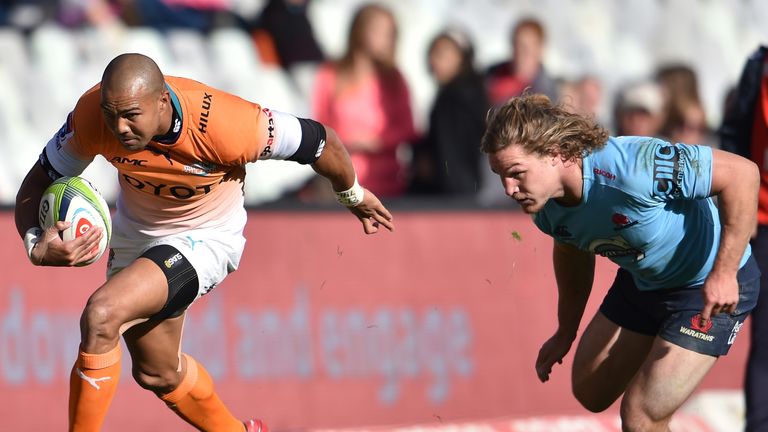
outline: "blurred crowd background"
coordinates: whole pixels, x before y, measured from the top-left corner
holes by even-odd
[[[595,116],[612,134],[658,136],[673,142],[718,146],[718,129],[746,57],[768,38],[768,2],[757,0],[389,0],[373,3],[356,0],[3,0],[0,4],[0,160],[0,204],[12,205],[20,182],[48,140],[59,129],[82,92],[98,82],[108,61],[121,52],[139,52],[152,57],[166,74],[190,77],[268,107],[325,122],[337,131],[352,155],[361,183],[386,200],[450,203],[482,207],[509,206],[499,182],[489,171],[478,148],[487,110],[526,90],[544,93],[576,112]],[[256,206],[298,202],[324,205],[334,201],[331,191],[308,167],[288,162],[265,161],[249,165],[245,191],[247,204]],[[100,158],[85,173],[111,202],[118,190],[113,167]]]

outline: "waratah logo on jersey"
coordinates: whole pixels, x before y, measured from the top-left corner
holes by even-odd
[[[617,231],[625,229],[635,225],[639,223],[638,221],[633,221],[627,216],[623,214],[619,213],[614,213],[611,218],[612,223],[615,225],[614,230]]]

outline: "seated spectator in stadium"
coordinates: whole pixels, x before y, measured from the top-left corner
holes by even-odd
[[[321,49],[314,36],[312,27],[307,15],[308,0],[270,0],[251,27],[251,34],[258,49],[263,63],[278,65],[289,71],[294,64],[307,62],[316,63],[323,61],[324,57]]]
[[[751,310],[756,306],[760,285],[760,273],[748,243],[757,221],[757,201],[760,176],[756,164],[745,158],[705,146],[674,144],[650,137],[609,137],[607,131],[588,118],[568,112],[542,95],[526,95],[513,99],[490,115],[482,146],[508,194],[546,235],[553,237],[553,265],[558,294],[555,332],[541,347],[534,368],[541,382],[548,381],[555,365],[561,362],[574,345],[594,282],[596,254],[608,258],[619,267],[614,282],[578,342],[571,372],[571,389],[576,399],[591,412],[603,412],[620,399],[621,431],[667,431],[675,412],[692,394],[720,357],[727,354]]]
[[[86,26],[99,27],[103,27],[118,23],[120,22],[122,11],[121,3],[125,3],[125,0],[69,0],[58,3],[57,22],[64,27],[82,27]]]
[[[153,27],[161,31],[170,28],[185,28],[205,32],[209,31],[217,25],[217,19],[229,13],[230,9],[230,4],[228,0],[133,0],[130,4],[137,21],[131,24]]]
[[[698,79],[696,73],[691,67],[681,64],[669,64],[659,68],[656,73],[655,79],[661,86],[665,94],[666,101],[690,100],[701,103],[701,99],[698,87]]]
[[[705,112],[701,103],[690,99],[676,101],[668,108],[666,118],[661,130],[661,135],[667,140],[674,143],[682,142],[680,143],[700,144],[712,146],[716,144],[708,126]]]
[[[399,196],[404,192],[407,181],[407,168],[398,156],[398,148],[402,145],[410,145],[416,138],[408,87],[395,62],[395,50],[397,35],[397,24],[391,11],[380,5],[369,4],[360,8],[354,16],[349,33],[347,51],[340,60],[324,64],[319,70],[315,82],[313,101],[313,114],[315,118],[335,129],[347,147],[357,171],[359,180],[377,195],[387,197]]]
[[[694,70],[686,65],[678,64],[673,64],[660,67],[656,74],[656,80],[662,88],[665,101],[665,118],[660,132],[664,137],[672,142],[683,142],[693,144],[717,145],[713,136],[707,124],[706,112],[698,88],[698,79]]]
[[[659,136],[662,123],[664,119],[664,101],[662,89],[655,83],[648,80],[629,84],[619,90],[614,110],[616,136],[649,136],[654,137]]]
[[[449,29],[438,34],[431,42],[428,55],[429,69],[439,87],[429,118],[429,128],[425,138],[414,148],[412,192],[470,196],[477,193],[481,182],[481,154],[478,149],[485,125],[485,115],[490,106],[482,78],[474,68],[474,48],[467,34],[457,29]]]
[[[506,102],[509,98],[520,95],[525,89],[530,87],[531,92],[544,94],[554,100],[558,99],[558,87],[556,81],[548,75],[543,65],[543,60],[546,37],[542,24],[537,20],[529,18],[519,21],[515,26],[511,34],[511,55],[510,59],[492,66],[486,71],[486,83],[491,102],[494,106],[498,106]]]
[[[575,80],[562,82],[559,88],[560,98],[568,109],[574,113],[586,116],[591,116],[603,123],[602,118],[604,114],[603,99],[603,86],[598,76],[587,74]]]

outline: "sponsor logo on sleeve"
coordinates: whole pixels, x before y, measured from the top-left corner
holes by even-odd
[[[653,172],[654,170],[653,191],[658,196],[676,198],[681,195],[681,190],[680,186],[683,181],[686,158],[685,154],[679,150],[676,146],[670,145],[657,147],[654,153]]]
[[[65,122],[56,134],[55,138],[55,142],[57,151],[61,150],[62,146],[74,135],[74,130],[72,124],[72,112],[70,112],[67,117]]]
[[[201,133],[205,134],[207,129],[210,110],[212,103],[212,96],[214,95],[204,92],[204,94],[201,108],[202,110],[200,116],[199,124],[198,129]]]
[[[267,108],[263,108],[262,111],[267,117],[268,125],[267,129],[268,133],[266,145],[263,150],[260,154],[259,158],[264,159],[269,158],[272,153],[272,149],[274,144],[275,134],[276,129],[275,124],[273,113]]]

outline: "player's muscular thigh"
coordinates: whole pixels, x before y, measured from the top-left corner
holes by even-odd
[[[114,346],[120,336],[121,326],[125,331],[124,324],[147,318],[161,309],[167,299],[168,291],[165,276],[155,263],[144,258],[140,258],[116,274],[93,294],[89,299],[81,319],[81,328],[83,349],[87,352],[97,353],[104,352]]]

